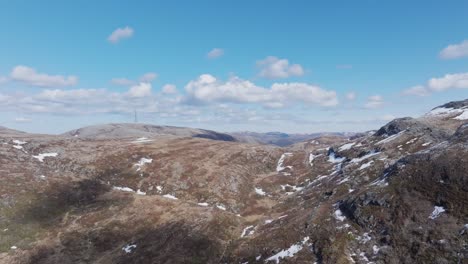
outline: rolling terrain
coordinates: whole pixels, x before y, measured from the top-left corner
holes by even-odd
[[[349,136],[329,134],[283,147],[265,144],[239,142],[236,136],[206,130],[134,124],[112,124],[79,129],[60,135],[36,135],[0,127],[0,263],[277,263],[468,263],[468,100],[440,105],[419,118],[398,118],[372,132]]]

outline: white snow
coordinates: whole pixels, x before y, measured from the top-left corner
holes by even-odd
[[[331,152],[329,155],[329,157],[328,161],[332,163],[340,163],[344,161],[346,159],[343,157],[336,157],[336,156],[335,152]]]
[[[441,107],[439,107],[434,109],[428,113],[426,114],[429,115],[447,115],[461,112],[464,110],[459,109],[449,108]]]
[[[445,212],[445,208],[444,208],[440,206],[434,206],[434,209],[430,216],[427,218],[434,219],[435,219],[439,217],[441,213]]]
[[[122,249],[125,253],[130,254],[128,253],[132,253],[133,249],[134,249],[138,246],[135,244],[127,244],[126,246],[122,247]]]
[[[122,187],[114,186],[113,189],[116,190],[128,192],[135,192],[134,190],[128,187]]]
[[[465,109],[467,110],[463,110],[465,111],[456,117],[454,118],[452,119],[459,120],[467,120],[468,118],[468,109]]]
[[[377,145],[387,143],[397,138],[402,135],[404,131],[402,131],[398,133],[391,136],[385,138],[385,139],[381,140],[375,144]]]
[[[305,245],[309,239],[309,237],[305,237],[301,242],[292,245],[287,249],[283,250],[276,254],[266,259],[266,263],[268,261],[274,261],[278,264],[282,258],[292,257],[301,250],[303,249],[303,245]]]
[[[12,251],[13,250],[16,250],[18,248],[15,246],[11,246]]]
[[[252,235],[254,232],[254,227],[253,225],[249,225],[251,226],[247,226],[246,229],[245,227],[241,235],[241,238],[247,236]]]
[[[33,156],[33,158],[35,158],[39,160],[41,162],[43,162],[44,158],[49,157],[55,157],[59,154],[57,153],[43,153],[36,156]]]
[[[156,188],[158,192],[162,192],[163,188],[162,186],[156,186]]]
[[[423,143],[422,146],[427,146],[431,144],[433,142],[425,142],[427,143]]]
[[[340,221],[344,221],[346,218],[343,214],[341,210],[339,209],[337,209],[334,213],[335,220],[336,219]]]
[[[269,219],[267,221],[266,219],[264,223],[266,224],[269,224],[273,222],[273,220]]]
[[[370,161],[366,163],[365,163],[360,166],[359,170],[362,170],[367,168],[371,166],[374,161]]]
[[[354,146],[356,144],[354,141],[353,143],[349,143],[345,144],[338,148],[340,149],[337,150],[342,151],[343,151],[351,149],[353,145]]]
[[[256,194],[263,196],[264,196],[267,194],[260,188],[255,187],[255,190]]]
[[[315,155],[311,153],[309,155],[309,162],[310,166],[313,166],[313,163],[312,163],[315,158],[322,156],[322,154]]]
[[[283,166],[283,163],[286,157],[289,157],[293,155],[292,153],[286,153],[282,154],[282,155],[278,161],[276,171],[279,172],[283,171],[283,170],[287,168]]]
[[[144,166],[146,164],[148,164],[152,162],[152,159],[146,158],[141,158],[134,166],[138,167],[137,168],[137,171],[140,171],[143,165]]]
[[[24,148],[23,147],[19,145],[13,145],[13,147],[20,150]]]
[[[405,143],[406,145],[414,143],[418,138],[414,138]]]
[[[144,143],[154,141],[152,140],[151,140],[145,137],[140,137],[142,138],[138,138],[135,140],[131,142],[133,143]]]
[[[377,152],[373,151],[359,158],[355,158],[351,160],[351,163],[358,163],[371,157],[377,155],[381,153],[379,152]]]
[[[179,199],[174,196],[169,194],[166,194],[162,196],[165,198],[171,199],[175,200],[177,200]]]
[[[205,202],[201,203],[198,203],[199,207],[200,206],[206,207],[210,205],[209,204]]]
[[[218,209],[226,211],[226,207],[223,205],[216,205],[216,206]]]
[[[366,232],[367,233],[363,233],[362,238],[361,236],[357,236],[356,239],[357,240],[362,244],[364,244],[371,240],[372,239],[368,233]]]
[[[372,250],[373,248],[373,253],[374,255],[378,254],[378,253],[380,249],[377,245],[373,245],[373,246]]]
[[[146,192],[144,192],[139,189],[138,189],[136,193],[136,194],[141,195],[146,195]]]
[[[281,188],[284,192],[286,189],[286,187],[289,187],[293,189],[294,191],[295,192],[300,191],[304,189],[304,187],[293,186],[288,184],[284,185],[280,185]]]
[[[17,140],[13,140],[13,143],[17,145],[22,145],[27,143],[28,142]]]

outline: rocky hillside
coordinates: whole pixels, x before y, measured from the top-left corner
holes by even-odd
[[[121,132],[121,128],[94,132],[84,128],[61,136],[33,135],[0,129],[0,172],[3,180],[0,188],[0,263],[287,263],[468,263],[468,100],[438,106],[423,117],[396,119],[376,131],[347,138],[330,136],[313,139],[284,148],[211,139],[207,136],[195,137],[191,134],[160,133],[161,135]]]

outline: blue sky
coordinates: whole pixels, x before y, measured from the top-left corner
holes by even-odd
[[[286,132],[359,131],[377,128],[394,117],[419,116],[433,107],[448,101],[466,99],[468,95],[468,1],[168,1],[0,1],[0,125],[33,132],[58,133],[86,125],[113,122],[132,122],[134,108],[138,111],[139,121],[154,124],[198,127],[224,131],[282,131]]]

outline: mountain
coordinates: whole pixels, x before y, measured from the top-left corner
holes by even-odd
[[[300,134],[290,134],[279,132],[269,132],[265,133],[249,132],[235,132],[230,134],[240,142],[246,143],[269,144],[278,146],[283,147],[291,145],[316,138],[326,136],[336,136],[346,138],[350,136],[354,135],[354,133],[322,133]]]
[[[374,131],[347,137],[327,135],[282,147],[193,137],[200,132],[160,132],[159,128],[108,125],[103,129],[82,129],[59,136],[35,135],[0,131],[0,169],[2,180],[0,187],[0,263],[271,263],[468,263],[468,104],[466,100],[438,106],[420,118],[399,118]]]
[[[215,140],[230,141],[236,141],[233,137],[229,135],[208,130],[181,127],[167,126],[158,126],[145,124],[131,123],[125,123],[121,124],[109,124],[90,126],[70,131],[63,134],[65,136],[71,136],[89,139],[97,139],[101,140],[110,139],[118,139],[136,137],[145,137],[149,138],[153,137],[164,136],[193,137],[206,138]]]

